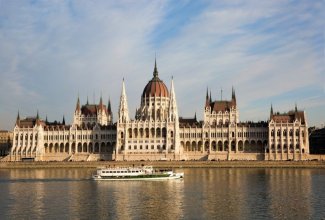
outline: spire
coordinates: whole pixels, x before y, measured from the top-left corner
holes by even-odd
[[[209,99],[210,103],[212,102],[211,89],[210,91],[210,95]]]
[[[99,108],[101,110],[103,110],[103,104],[102,97],[102,93],[100,97]]]
[[[270,119],[273,115],[273,106],[271,102],[271,104],[270,117]]]
[[[232,100],[236,100],[236,97],[234,87],[232,87]]]
[[[109,97],[107,108],[108,113],[110,114],[111,112],[111,102]]]
[[[76,106],[76,110],[74,111],[80,111],[80,105],[79,94],[78,97]]]
[[[295,103],[295,110],[296,114],[298,111],[297,107],[297,103]]]
[[[178,121],[178,111],[176,97],[174,89],[173,77],[171,81],[170,94],[170,98],[169,102],[170,100],[169,107],[169,120],[172,121]]]
[[[197,121],[197,118],[196,111],[194,117],[195,121]]]
[[[123,79],[122,86],[122,90],[120,98],[119,113],[118,111],[119,120],[120,122],[124,122],[129,121],[128,106],[127,102],[127,98],[125,88],[124,77]]]
[[[208,91],[208,87],[207,86],[206,98],[205,107],[209,107],[210,104]]]
[[[208,88],[207,86],[206,99],[207,100],[209,100]]]
[[[158,77],[158,73],[156,61],[156,56],[155,58],[155,63],[153,75],[155,79],[156,78]]]
[[[45,123],[48,124],[48,119],[46,114],[46,116]]]
[[[86,105],[89,105],[88,94],[87,97],[87,101]]]
[[[38,125],[40,125],[40,121],[39,112],[37,109],[36,123]]]
[[[16,120],[16,125],[19,125],[20,123],[20,118],[19,109],[18,112]]]
[[[65,125],[65,116],[63,114],[62,125]]]

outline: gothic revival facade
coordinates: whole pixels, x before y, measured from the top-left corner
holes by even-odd
[[[13,133],[13,143],[9,154],[4,160],[17,161],[28,159],[43,161],[83,161],[106,160],[303,160],[308,159],[309,152],[308,129],[305,113],[296,109],[282,114],[273,112],[273,108],[271,105],[270,119],[266,122],[240,122],[235,90],[232,88],[232,95],[230,100],[212,100],[211,94],[207,93],[205,98],[204,115],[202,122],[197,120],[196,115],[192,118],[185,118],[179,117],[173,79],[171,81],[169,89],[159,77],[157,66],[155,61],[153,77],[146,85],[141,96],[140,105],[136,110],[135,119],[130,119],[125,83],[123,79],[117,120],[114,124],[110,101],[106,107],[100,97],[99,104],[89,104],[81,105],[78,97],[72,125],[66,125],[64,119],[60,122],[48,122],[40,119],[38,115],[21,120],[18,114]]]

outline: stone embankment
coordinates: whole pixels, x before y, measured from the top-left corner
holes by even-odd
[[[107,167],[136,166],[147,165],[151,165],[155,167],[164,168],[321,168],[325,169],[325,161],[100,161],[96,162],[0,162],[0,169],[12,169],[21,168],[25,169],[42,168],[88,168]]]

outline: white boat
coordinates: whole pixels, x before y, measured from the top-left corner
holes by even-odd
[[[140,167],[117,167],[101,168],[97,169],[96,173],[91,177],[95,180],[161,180],[176,179],[180,179],[184,177],[184,173],[175,173],[171,170],[156,170],[151,166],[144,166]]]

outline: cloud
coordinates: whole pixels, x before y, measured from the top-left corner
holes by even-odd
[[[155,52],[157,52],[159,76],[169,88],[171,78],[173,74],[180,115],[193,116],[195,111],[202,117],[206,87],[211,88],[214,98],[219,97],[220,89],[224,89],[224,98],[230,97],[231,85],[235,86],[242,120],[252,120],[267,119],[269,106],[271,102],[290,108],[297,101],[307,109],[312,108],[314,115],[309,117],[312,123],[316,123],[325,105],[317,105],[317,101],[324,103],[324,84],[323,35],[322,31],[323,25],[321,1],[245,1],[177,1],[87,1],[74,1],[18,1],[0,2],[0,74],[3,79],[0,83],[0,100],[1,104],[0,121],[6,129],[12,127],[17,110],[21,110],[22,115],[33,115],[38,108],[42,117],[48,116],[49,120],[60,120],[64,113],[67,121],[71,120],[77,96],[85,103],[88,95],[90,101],[98,102],[101,92],[105,101],[111,98],[114,112],[116,118],[122,78],[125,78],[131,116],[139,105],[142,90],[152,76]],[[300,95],[305,88],[319,88],[306,91],[306,95]],[[319,97],[316,100],[308,97]],[[322,95],[316,94],[320,90]]]

